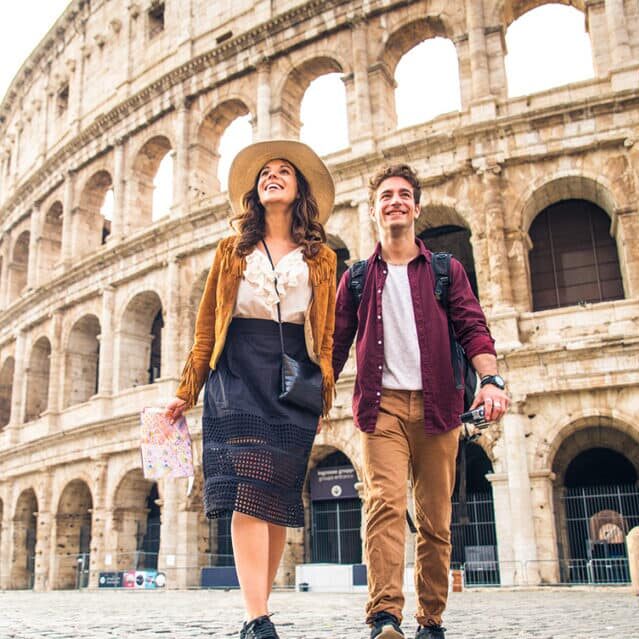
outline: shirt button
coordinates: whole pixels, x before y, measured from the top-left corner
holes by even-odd
[[[387,272],[386,269],[385,271],[384,269],[383,274],[385,274],[386,276]]]
[[[376,394],[378,397],[382,394],[380,392],[376,392]]]
[[[380,289],[378,289],[378,293],[381,293],[383,291]]]
[[[383,316],[379,315],[378,314],[377,319],[382,319],[382,317]]]
[[[380,364],[378,367],[379,370],[382,370],[383,368],[382,364],[381,366]]]
[[[378,340],[378,344],[382,345],[380,344],[382,344],[382,340]]]

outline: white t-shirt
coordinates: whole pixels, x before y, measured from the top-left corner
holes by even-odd
[[[408,265],[399,265],[387,264],[388,271],[382,294],[382,312],[384,347],[384,362],[382,376],[382,388],[398,390],[423,390],[422,382],[420,352],[412,298],[408,276]]]

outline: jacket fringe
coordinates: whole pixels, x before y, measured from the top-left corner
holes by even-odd
[[[332,250],[325,247],[323,251],[322,249],[313,259],[308,262],[313,265],[309,270],[309,275],[312,285],[317,286],[322,282],[327,281],[332,277],[334,277],[336,257]]]
[[[190,352],[184,366],[181,377],[181,385],[186,392],[187,397],[179,397],[187,402],[186,409],[192,408],[197,402],[198,395],[201,388],[197,371],[194,365],[193,354]]]
[[[238,259],[235,255],[235,245],[234,238],[231,237],[221,241],[218,246],[218,249],[224,252],[222,259],[221,269],[224,274],[230,275],[236,278],[241,278],[246,267],[246,262],[245,257]]]
[[[336,395],[336,389],[334,379],[331,371],[330,376],[323,375],[322,392],[323,409],[322,416],[327,417],[331,409],[333,400]]]

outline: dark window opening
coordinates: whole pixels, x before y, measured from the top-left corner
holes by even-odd
[[[149,39],[153,38],[163,31],[165,27],[165,6],[164,2],[155,2],[148,11],[148,33]]]
[[[588,201],[572,199],[556,203],[543,210],[534,220],[529,232],[533,247],[529,254],[533,302],[533,310],[537,311],[573,305],[623,299],[624,295],[616,244],[610,233],[610,218],[600,207]]]
[[[161,373],[161,353],[162,345],[161,341],[162,329],[164,325],[161,309],[156,315],[153,322],[151,330],[152,337],[150,359],[150,366],[148,370],[148,383],[152,383],[160,377]]]
[[[60,90],[57,95],[56,103],[57,111],[58,116],[62,116],[68,109],[69,103],[69,85],[65,84]]]
[[[616,485],[621,484],[635,484],[638,478],[637,473],[632,463],[622,454],[610,449],[598,447],[586,450],[575,457],[570,463],[566,472],[564,484],[567,488]]]
[[[158,556],[160,544],[161,522],[161,511],[160,507],[157,503],[159,496],[157,484],[153,483],[146,501],[147,515],[146,525],[144,528],[138,527],[137,554],[136,569],[140,570],[151,569],[149,570],[157,569],[158,563]]]
[[[209,548],[212,554],[210,566],[235,566],[233,551],[231,531],[232,512],[227,512],[213,520],[209,520]]]

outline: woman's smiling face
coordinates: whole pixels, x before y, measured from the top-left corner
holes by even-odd
[[[260,202],[267,209],[269,205],[276,204],[291,206],[296,198],[298,193],[297,180],[293,165],[284,159],[276,159],[268,162],[261,170],[258,176],[257,189]]]

